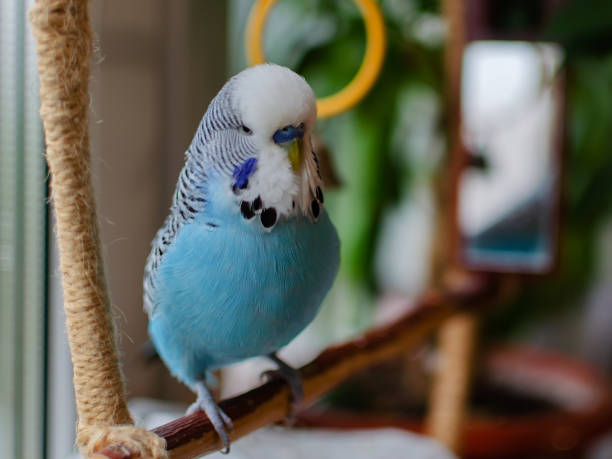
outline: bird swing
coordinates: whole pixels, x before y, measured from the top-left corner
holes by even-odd
[[[89,93],[88,88],[92,42],[87,0],[37,0],[29,13],[37,45],[41,109],[51,181],[52,198],[55,211],[67,331],[74,370],[74,384],[78,416],[77,443],[86,457],[194,457],[220,449],[220,441],[205,414],[197,412],[150,431],[135,426],[127,407],[124,384],[115,346],[115,332],[109,304],[100,249],[95,205],[89,167],[90,156],[88,126]],[[304,403],[310,404],[349,376],[374,364],[401,354],[423,342],[459,306],[481,296],[481,285],[468,285],[460,288],[424,296],[414,310],[391,325],[371,331],[348,343],[330,347],[309,364],[300,369],[304,387]],[[383,19],[375,0],[355,0],[365,21],[367,40],[364,60],[355,78],[341,92],[317,101],[320,117],[334,116],[356,105],[374,84],[383,62],[385,39]],[[282,381],[273,380],[255,389],[220,404],[231,417],[236,429],[230,436],[234,440],[264,426],[283,419],[289,408],[289,390]],[[247,50],[251,64],[264,62],[261,39],[265,19],[274,4],[274,0],[260,0],[255,3],[247,30]]]

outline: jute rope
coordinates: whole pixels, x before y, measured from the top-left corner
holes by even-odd
[[[55,211],[67,330],[74,371],[74,384],[78,416],[78,442],[83,453],[88,457],[109,443],[120,443],[142,457],[166,457],[163,439],[134,426],[126,404],[124,386],[116,351],[113,325],[100,252],[95,204],[90,177],[90,162],[88,124],[89,95],[88,88],[92,43],[87,0],[37,0],[29,14],[37,44],[41,107],[40,112],[43,122],[46,145],[46,155],[50,170],[52,195]]]

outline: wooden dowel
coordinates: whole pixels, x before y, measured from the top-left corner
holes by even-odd
[[[346,344],[327,349],[312,362],[300,369],[304,386],[304,404],[309,405],[349,376],[378,362],[394,357],[408,349],[422,343],[454,309],[447,305],[428,305],[417,310],[391,330],[378,330]],[[289,409],[289,389],[281,380],[272,381],[235,398],[221,402],[221,407],[233,420],[236,431],[230,436],[234,440],[262,427],[284,419]],[[220,442],[207,417],[202,413],[197,413],[154,429],[155,433],[166,439],[167,447],[173,458],[188,458],[200,454],[205,454],[221,448]]]
[[[427,432],[460,456],[463,433],[463,422],[466,415],[467,401],[470,388],[471,369],[476,338],[477,317],[469,313],[461,313],[441,325],[439,333],[439,367],[434,379],[431,392],[429,412],[427,418]],[[448,137],[450,148],[450,166],[447,170],[438,195],[438,212],[439,212],[437,253],[434,257],[434,265],[439,267],[435,282],[443,282],[444,275],[448,274],[449,260],[448,254],[455,250],[449,250],[450,236],[457,237],[462,232],[458,225],[458,214],[459,172],[462,168],[463,150],[461,135],[461,77],[463,54],[467,38],[465,0],[443,0],[441,7],[448,29],[445,51],[446,93],[448,124]],[[450,180],[446,177],[450,174]]]
[[[327,348],[314,360],[300,369],[304,387],[304,405],[309,405],[350,376],[381,362],[400,355],[422,344],[446,318],[463,306],[474,306],[493,300],[497,284],[478,277],[451,291],[426,294],[409,313],[392,324],[373,330],[352,341]],[[235,429],[229,436],[235,441],[253,431],[284,419],[289,409],[290,393],[285,383],[279,380],[273,380],[250,391],[219,403],[223,410],[232,418]],[[206,414],[199,412],[178,419],[157,428],[152,431],[165,439],[171,458],[192,458],[218,450],[222,445]],[[127,459],[133,456],[129,454],[117,455],[119,447],[115,446],[101,451],[102,455],[116,459]]]
[[[430,398],[430,405],[426,423],[426,432],[438,440],[456,454],[460,454],[463,437],[464,421],[466,414],[474,355],[478,315],[468,312],[463,312],[454,315],[441,325],[438,335],[439,354],[437,367]]]

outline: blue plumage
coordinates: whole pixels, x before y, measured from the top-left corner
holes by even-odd
[[[151,338],[174,375],[190,386],[204,378],[205,372],[242,359],[274,352],[294,338],[314,317],[335,276],[338,266],[338,238],[326,212],[322,213],[316,224],[306,217],[286,219],[278,223],[272,232],[265,232],[258,224],[252,225],[240,215],[216,203],[219,193],[208,195],[208,208],[180,229],[172,246],[168,248],[157,270],[157,282],[164,286],[156,296],[157,312],[148,325]]]
[[[149,316],[149,333],[160,355],[173,374],[197,393],[197,399],[188,412],[204,409],[222,440],[225,450],[230,449],[227,428],[231,428],[231,420],[214,401],[205,383],[208,373],[224,365],[263,354],[273,360],[290,385],[295,404],[301,400],[301,384],[298,373],[279,359],[275,353],[312,321],[332,284],[339,265],[339,243],[336,232],[324,207],[322,184],[310,137],[316,116],[315,100],[311,89],[301,77],[281,66],[265,65],[249,69],[230,79],[211,103],[186,154],[186,163],[179,177],[170,214],[154,240],[145,271],[144,290],[145,308]]]

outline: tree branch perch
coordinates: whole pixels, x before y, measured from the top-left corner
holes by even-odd
[[[352,375],[384,361],[416,348],[423,343],[444,320],[460,308],[479,306],[483,301],[488,303],[496,298],[497,283],[482,277],[471,277],[458,287],[441,292],[432,292],[423,296],[412,310],[394,323],[372,330],[349,342],[329,347],[310,363],[300,368],[304,386],[304,405],[308,406]],[[222,401],[219,406],[233,419],[235,430],[230,435],[233,442],[253,431],[284,419],[290,407],[290,391],[282,380],[273,380],[233,398]],[[221,449],[221,443],[212,425],[204,413],[199,412],[180,418],[157,428],[152,431],[166,440],[168,452],[172,458],[192,458]],[[120,445],[103,449],[100,455],[115,459],[127,459],[135,456],[128,453],[116,453],[121,450]]]

